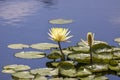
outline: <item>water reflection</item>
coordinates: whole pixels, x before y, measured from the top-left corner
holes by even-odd
[[[37,1],[34,1],[31,0],[27,1],[0,1],[0,19],[1,23],[7,24],[5,23],[10,24],[15,24],[19,22],[24,21],[24,19],[26,16],[30,16],[32,14],[36,12],[39,7],[37,7],[38,5]]]

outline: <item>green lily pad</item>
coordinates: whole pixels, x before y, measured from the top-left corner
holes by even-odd
[[[79,80],[76,78],[64,78],[64,80]]]
[[[26,65],[20,65],[14,64],[12,65],[8,65],[3,67],[4,70],[10,70],[17,71],[21,71],[30,69],[30,67]]]
[[[60,47],[56,44],[50,43],[38,43],[36,44],[32,44],[30,47],[34,49],[41,50],[47,50],[52,48],[56,48]]]
[[[29,51],[25,52],[19,52],[14,55],[19,58],[30,59],[42,58],[45,57],[45,53],[43,52],[32,51]]]
[[[68,24],[73,22],[73,20],[71,19],[52,19],[54,20],[50,20],[49,23],[54,24]]]
[[[109,65],[109,69],[113,71],[117,71],[116,72],[120,71],[120,66],[116,65],[118,66],[115,66]]]
[[[94,80],[109,80],[107,77],[103,76],[98,76],[93,79]]]
[[[90,61],[90,54],[80,53],[75,53],[77,54],[72,54],[68,55],[68,59],[69,58],[76,61],[80,63],[89,63]]]
[[[74,46],[76,47],[71,47],[72,50],[76,52],[84,53],[88,53],[90,48],[87,46],[83,47],[79,46]]]
[[[58,53],[50,53],[52,54],[48,54],[47,57],[49,59],[57,59],[61,58],[61,55]]]
[[[49,80],[44,76],[42,76],[38,74],[36,75],[35,76],[34,80]]]
[[[53,62],[48,62],[47,61],[46,66],[50,68],[54,68],[58,67],[58,66],[60,62],[55,62],[51,61]]]
[[[86,77],[80,77],[80,80],[94,80],[95,75],[90,75]]]
[[[80,77],[83,77],[91,75],[93,73],[91,71],[83,67],[80,67],[77,71],[76,75]]]
[[[23,44],[12,44],[8,45],[8,48],[14,49],[18,49],[29,48],[29,45]]]
[[[120,38],[115,38],[114,41],[118,42],[119,44],[120,42]]]
[[[84,47],[88,46],[87,41],[81,40],[83,41],[81,41],[77,43],[78,45],[79,46]],[[99,43],[104,44],[109,44],[107,42],[95,40],[94,41],[92,45],[101,44]]]
[[[120,59],[120,51],[116,52],[114,52],[113,55],[113,59]]]
[[[70,62],[61,62],[59,66],[59,70],[61,75],[64,76],[71,77],[75,77],[76,75],[76,70],[74,64]]]
[[[50,78],[52,79],[48,79],[51,80],[65,80],[62,78]]]
[[[42,76],[49,76],[58,75],[58,69],[48,68],[40,68],[31,70],[30,69],[30,73],[34,74],[34,75],[38,74]]]
[[[92,72],[98,72],[107,71],[108,69],[108,64],[93,64],[91,65],[86,65],[85,67],[91,71]]]
[[[2,73],[5,73],[12,74],[14,73],[17,72],[11,69],[7,70],[6,68],[6,70],[2,70]]]
[[[94,51],[99,50],[103,49],[101,50],[107,51],[104,49],[111,49],[111,45],[110,47],[107,43],[96,43],[98,44],[94,44],[92,47],[93,52]]]
[[[25,72],[19,72],[12,74],[12,78],[14,79],[15,77],[15,80],[24,79],[22,80],[26,79],[24,80],[29,80],[34,78],[34,76],[27,71],[23,71]]]
[[[99,54],[95,54],[97,55],[92,57],[94,57],[94,62],[99,62],[102,63],[100,62],[105,63],[109,63],[109,61],[113,59],[113,55],[108,53],[104,53],[106,52]]]

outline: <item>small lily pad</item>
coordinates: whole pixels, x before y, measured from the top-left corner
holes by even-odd
[[[19,72],[12,74],[13,80],[15,77],[15,80],[17,79],[17,80],[21,79],[25,80],[23,79],[33,79],[35,77],[31,74],[29,73],[31,72],[25,71],[23,72]]]
[[[77,76],[82,77],[88,76],[92,74],[93,73],[89,70],[83,67],[80,67],[77,71]]]
[[[68,59],[69,58],[76,61],[80,63],[89,63],[90,61],[90,54],[82,53],[75,53],[77,54],[72,54],[68,55]]]
[[[52,54],[48,54],[47,57],[47,58],[52,59],[57,59],[61,58],[61,55],[58,53],[50,53]]]
[[[119,44],[120,42],[120,38],[115,38],[114,41],[118,42]]]
[[[30,47],[34,49],[41,50],[48,50],[52,48],[56,48],[60,47],[56,44],[50,43],[38,43],[36,44],[32,44]]]
[[[68,24],[73,22],[73,20],[71,19],[52,19],[54,20],[50,20],[49,23],[54,24]]]
[[[18,49],[29,48],[29,45],[23,44],[12,44],[8,45],[8,48],[14,49]]]
[[[56,62],[52,61],[53,62],[48,62],[47,61],[46,66],[50,68],[54,68],[58,67],[58,66],[60,62]]]
[[[49,80],[44,76],[42,76],[38,74],[36,75],[35,76],[34,80]]]
[[[28,51],[24,52],[19,52],[14,55],[19,58],[30,59],[42,58],[45,57],[45,53],[43,52],[31,51]]]
[[[93,64],[91,65],[86,65],[85,67],[90,70],[92,71],[90,72],[98,72],[107,71],[108,69],[108,65],[106,64]]]
[[[6,70],[2,70],[2,73],[5,73],[12,74],[14,73],[17,72],[11,69],[7,70],[6,68]]]
[[[40,68],[36,69],[30,70],[31,73],[35,75],[38,74],[42,76],[49,76],[58,75],[58,69],[48,68]]]
[[[10,70],[17,71],[21,71],[30,69],[30,67],[26,65],[20,65],[14,64],[12,65],[8,65],[3,67],[4,70]]]
[[[59,70],[61,75],[64,76],[71,77],[75,77],[76,75],[76,70],[74,64],[70,62],[61,62],[59,66]]]

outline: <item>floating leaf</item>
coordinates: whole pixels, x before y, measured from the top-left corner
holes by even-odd
[[[24,80],[28,79],[26,80],[33,79],[35,77],[27,71],[23,71],[25,72],[19,72],[12,74],[13,80],[15,77],[15,80],[24,79],[22,80],[26,79]]]
[[[73,20],[71,19],[52,19],[54,20],[50,20],[49,23],[54,24],[68,24],[73,22]]]
[[[52,79],[48,79],[51,80],[65,80],[62,78],[50,78]]]
[[[34,49],[43,50],[47,50],[53,48],[58,48],[58,45],[57,44],[49,43],[36,43],[38,44],[33,44],[29,47],[32,47]]]
[[[120,66],[115,66],[109,65],[109,69],[114,71],[118,71],[116,72],[120,71]]]
[[[61,55],[58,53],[50,53],[52,54],[48,54],[47,58],[50,59],[57,59],[61,58]]]
[[[118,42],[119,44],[120,42],[120,38],[115,38],[114,41]]]
[[[108,69],[108,65],[106,64],[93,64],[91,65],[87,65],[85,66],[86,68],[91,70],[93,72],[98,72],[107,71]]]
[[[43,52],[32,51],[29,51],[25,52],[19,52],[14,55],[19,58],[30,59],[41,58],[45,57],[45,53]]]
[[[60,71],[59,69],[61,75],[69,77],[75,77],[76,75],[76,70],[74,64],[70,62],[61,62],[59,66]]]
[[[93,73],[91,71],[83,67],[81,67],[77,70],[77,74],[76,75],[80,77],[83,77],[91,75]]]
[[[72,50],[76,52],[87,53],[89,52],[89,47],[87,46],[83,47],[79,46],[74,46],[76,47],[71,47]]]
[[[14,49],[18,49],[29,48],[29,45],[23,44],[12,44],[8,45],[8,48]]]
[[[90,61],[90,54],[80,53],[75,53],[77,54],[72,54],[68,55],[68,59],[69,58],[78,62],[83,63],[89,63]]]
[[[42,76],[38,74],[36,76],[35,74],[35,79],[33,80],[49,80],[44,76]]]
[[[4,70],[10,70],[17,71],[21,71],[30,69],[30,67],[26,65],[20,65],[14,64],[12,65],[8,65],[3,67]]]
[[[94,58],[94,62],[99,62],[102,63],[100,62],[105,63],[109,63],[110,59],[111,61],[113,57],[113,55],[108,53],[103,52],[105,53],[97,54],[95,55],[97,56],[93,56]]]
[[[103,76],[98,76],[93,79],[94,80],[109,80],[107,77]]]
[[[94,80],[95,75],[90,75],[86,77],[80,77],[80,80]]]
[[[51,61],[53,62],[47,62],[46,65],[47,67],[54,68],[58,67],[58,66],[60,62],[55,62]]]
[[[114,52],[113,55],[113,59],[120,59],[120,51],[116,52]]]
[[[49,76],[58,75],[58,69],[48,68],[40,68],[36,69],[30,70],[31,73],[35,75],[38,74],[42,76]]]
[[[12,74],[14,73],[17,72],[11,69],[7,70],[6,68],[6,70],[2,70],[2,73],[5,73]]]

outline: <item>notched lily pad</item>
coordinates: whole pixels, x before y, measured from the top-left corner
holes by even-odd
[[[93,73],[91,71],[83,67],[80,67],[77,71],[76,75],[80,77],[83,77],[91,75]]]
[[[36,44],[32,44],[30,47],[34,49],[41,50],[47,50],[52,48],[56,48],[60,47],[56,44],[50,43],[38,43]]]
[[[48,54],[47,57],[49,59],[57,59],[61,58],[61,55],[58,53],[50,53],[52,54]]]
[[[48,68],[40,68],[36,69],[30,70],[30,73],[34,74],[34,75],[38,74],[42,76],[51,76],[58,75],[58,69]]]
[[[23,44],[12,44],[8,45],[8,48],[14,49],[18,49],[29,48],[29,45]]]
[[[5,73],[12,74],[14,73],[17,72],[11,69],[7,70],[6,68],[6,70],[2,70],[2,73]]]
[[[24,79],[22,80],[26,79],[24,80],[29,79],[27,80],[32,79],[35,77],[31,74],[29,73],[31,72],[25,71],[23,72],[19,72],[12,74],[13,80],[15,77],[15,80]]]
[[[64,76],[71,77],[75,77],[76,75],[76,70],[74,64],[70,62],[61,62],[59,66],[59,70],[61,75]]]
[[[119,44],[120,42],[120,38],[115,38],[114,41],[118,42]]]
[[[89,63],[90,61],[90,54],[82,53],[75,53],[77,54],[72,54],[68,55],[68,59],[69,58],[76,61],[80,63]]]
[[[73,22],[73,20],[71,19],[52,19],[54,20],[50,20],[49,23],[54,24],[68,24]]]
[[[7,70],[10,71],[10,70],[13,71],[11,70],[16,71],[21,71],[30,69],[30,67],[26,65],[20,65],[14,64],[12,65],[8,65],[3,67],[3,69],[7,71]]]
[[[108,64],[94,64],[90,65],[87,65],[85,66],[86,68],[91,70],[91,72],[98,72],[107,71],[108,69]]]
[[[28,51],[24,52],[19,52],[14,55],[19,58],[30,59],[42,58],[45,57],[45,53],[43,52],[31,51]]]

